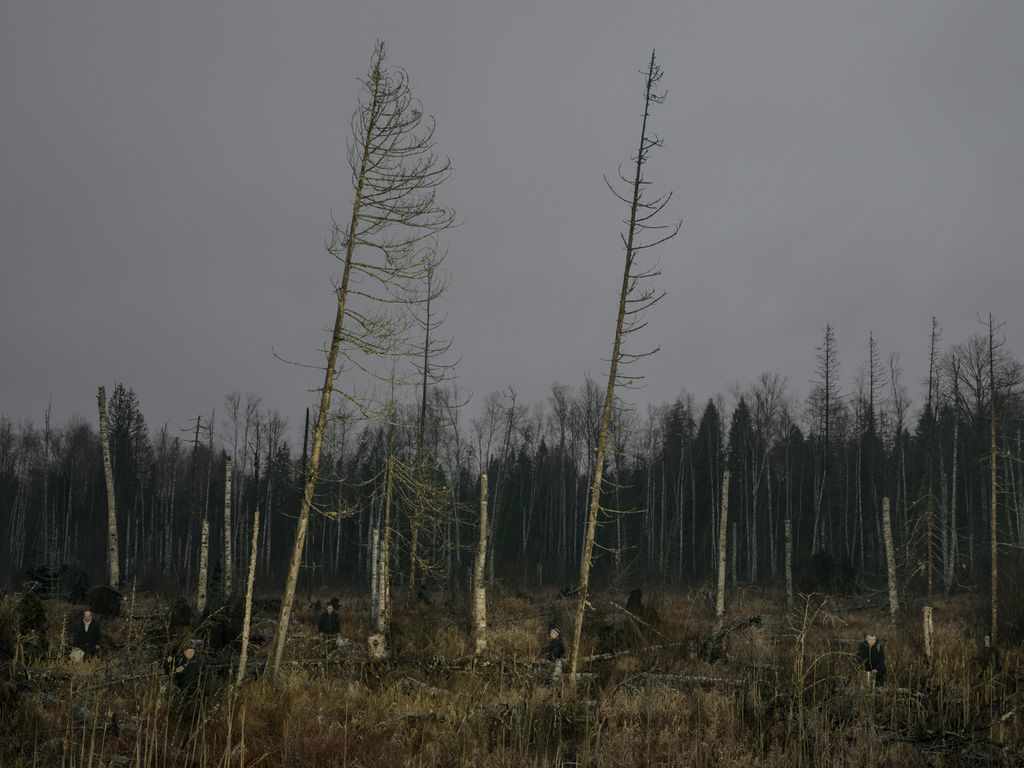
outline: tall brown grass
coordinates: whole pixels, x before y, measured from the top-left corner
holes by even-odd
[[[64,659],[57,634],[70,607],[48,602],[51,653],[27,667],[8,664],[0,683],[0,766],[139,766],[557,766],[910,766],[1017,765],[1024,761],[1022,647],[1002,647],[998,655],[985,654],[972,600],[966,596],[936,610],[934,655],[930,665],[923,657],[919,609],[910,609],[901,624],[892,628],[883,609],[813,594],[786,615],[783,596],[752,589],[734,594],[725,627],[741,627],[721,637],[698,594],[664,593],[651,598],[661,622],[642,631],[642,643],[610,651],[597,643],[599,625],[631,621],[610,603],[623,604],[624,595],[595,596],[583,654],[593,656],[576,692],[550,681],[550,667],[539,658],[545,630],[561,606],[554,592],[528,600],[497,595],[492,598],[489,651],[481,660],[470,656],[464,619],[434,605],[398,606],[394,660],[374,666],[365,659],[366,607],[359,599],[342,599],[343,633],[350,642],[340,648],[313,633],[314,609],[297,610],[298,624],[289,636],[287,673],[274,682],[258,678],[259,652],[245,684],[235,689],[230,671],[211,662],[200,697],[177,692],[159,672],[163,642],[136,618],[112,619],[103,626],[120,648],[94,663],[74,665]],[[886,647],[890,673],[885,688],[871,689],[853,660],[856,643],[872,628]],[[138,596],[134,614],[159,613],[155,599]],[[756,614],[762,622],[742,622]]]

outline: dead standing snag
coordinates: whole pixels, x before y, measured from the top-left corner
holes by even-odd
[[[607,441],[612,412],[617,406],[615,391],[617,385],[629,386],[637,380],[620,372],[620,367],[655,352],[627,353],[623,348],[624,338],[646,326],[646,312],[665,295],[643,282],[660,274],[657,268],[642,268],[635,262],[639,252],[663,243],[676,235],[682,222],[666,225],[653,224],[654,217],[663,210],[671,198],[671,192],[651,199],[647,194],[650,183],[643,173],[652,149],[662,145],[662,140],[648,130],[650,106],[664,102],[665,94],[655,92],[663,75],[653,52],[645,72],[645,87],[644,108],[639,146],[633,158],[634,170],[631,180],[619,173],[619,179],[631,187],[628,197],[618,193],[609,181],[605,181],[617,198],[629,207],[625,234],[620,235],[625,253],[624,266],[618,300],[616,324],[597,441],[593,480],[591,486],[586,531],[580,569],[579,593],[570,652],[570,684],[574,687],[576,683],[582,626],[586,609],[592,556],[599,513]],[[644,235],[650,236],[649,241],[643,242]]]

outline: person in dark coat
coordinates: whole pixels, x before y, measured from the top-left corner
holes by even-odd
[[[565,647],[559,629],[552,627],[549,632],[549,641],[548,646],[544,653],[544,657],[548,660],[553,662],[554,666],[552,674],[552,682],[556,682],[561,679],[563,660],[565,656]]]
[[[557,628],[551,628],[549,635],[549,640],[548,647],[545,653],[545,658],[551,661],[561,661],[565,656],[565,649],[564,642]]]
[[[876,634],[868,633],[858,647],[856,655],[859,663],[865,671],[869,673],[876,685],[883,686],[886,674],[886,663],[884,650],[877,640]]]
[[[163,666],[165,673],[169,674],[177,688],[182,691],[194,690],[198,684],[201,671],[201,663],[197,656],[195,642],[187,644],[179,653],[166,656]]]
[[[78,622],[72,635],[72,646],[81,649],[84,653],[86,658],[92,658],[98,653],[102,642],[102,633],[99,621],[94,618],[90,610],[84,610],[82,621]]]
[[[339,635],[341,630],[340,617],[335,611],[335,607],[333,603],[329,603],[319,618],[318,627],[320,633],[326,635]]]

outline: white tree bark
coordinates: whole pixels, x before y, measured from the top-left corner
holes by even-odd
[[[481,483],[479,535],[474,570],[472,609],[472,622],[474,638],[474,652],[479,656],[486,648],[486,591],[485,576],[486,554],[488,539],[488,482],[486,474],[481,474]]]
[[[204,518],[201,524],[201,532],[199,562],[199,577],[197,593],[197,611],[201,614],[205,611],[207,600],[208,572],[209,530],[209,521]]]
[[[253,592],[257,559],[260,523],[260,511],[257,505],[254,517],[249,564],[247,578],[242,636],[242,645],[236,684],[240,686],[244,678],[247,660],[251,620]]]
[[[952,469],[950,504],[950,556],[946,563],[946,599],[948,603],[956,574],[955,565],[958,559],[957,530],[957,468],[959,419],[954,417]]]
[[[225,602],[230,598],[232,591],[233,560],[232,551],[232,498],[233,464],[232,457],[227,457],[225,464],[224,517],[224,547],[222,588]]]
[[[729,470],[725,470],[723,474],[721,500],[721,509],[719,525],[717,590],[716,609],[716,617],[720,619],[724,617],[725,606],[726,566],[727,558],[728,528],[728,498],[730,475]]]
[[[380,575],[380,585],[377,593],[377,597],[380,608],[377,618],[377,631],[382,635],[386,636],[391,626],[391,500],[394,489],[394,459],[391,454],[391,444],[389,439],[388,445],[387,466],[387,480],[384,496],[384,527],[381,531],[381,552],[377,565]]]
[[[886,558],[888,581],[890,613],[892,622],[896,623],[896,617],[899,610],[899,605],[896,576],[895,554],[893,540],[890,507],[890,501],[888,497],[884,497],[882,507],[883,534],[886,552]]]
[[[379,619],[380,611],[380,528],[375,526],[372,530],[371,541],[371,622],[375,628]]]
[[[109,441],[109,435],[106,405],[105,387],[101,386],[98,391],[98,400],[101,442],[107,497],[108,523],[108,582],[110,587],[118,589],[120,580],[118,534],[113,473]]]

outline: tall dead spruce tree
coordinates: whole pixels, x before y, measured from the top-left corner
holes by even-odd
[[[386,53],[384,42],[377,42],[366,77],[362,79],[358,106],[353,114],[347,152],[353,190],[350,218],[343,224],[334,220],[326,250],[341,262],[341,277],[335,286],[336,312],[330,344],[327,348],[323,382],[290,562],[273,647],[272,670],[275,674],[280,668],[314,498],[321,455],[338,368],[338,356],[352,350],[372,356],[391,346],[393,329],[377,312],[377,308],[407,301],[409,286],[423,279],[423,243],[454,224],[455,213],[436,200],[437,189],[451,174],[450,162],[433,153],[434,120],[424,115],[420,104],[412,95],[405,70],[385,67]]]
[[[646,326],[645,313],[665,295],[646,284],[646,280],[656,277],[660,272],[655,268],[643,268],[635,262],[640,251],[660,245],[675,236],[681,227],[681,222],[665,225],[656,224],[653,220],[665,207],[671,198],[671,192],[653,198],[648,195],[649,184],[644,171],[652,149],[662,146],[662,140],[648,129],[651,106],[663,103],[666,94],[655,91],[663,75],[652,51],[648,69],[641,72],[646,78],[641,135],[637,151],[632,158],[633,172],[632,178],[624,176],[620,167],[619,180],[628,186],[629,194],[621,194],[606,177],[605,182],[614,195],[629,208],[625,233],[620,235],[625,256],[608,377],[600,420],[593,477],[590,493],[587,525],[581,564],[579,588],[570,659],[570,682],[573,688],[576,684],[582,629],[587,601],[592,557],[599,514],[602,509],[600,501],[609,426],[613,410],[621,406],[614,393],[618,384],[628,387],[636,382],[636,377],[626,376],[620,368],[658,350],[635,354],[626,352],[622,346],[627,336]]]

